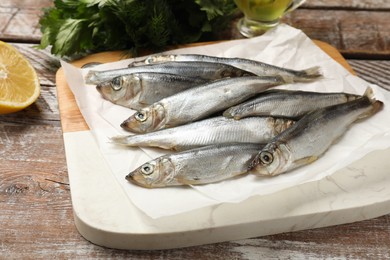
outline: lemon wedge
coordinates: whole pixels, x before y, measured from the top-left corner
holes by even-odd
[[[32,104],[38,97],[40,93],[40,84],[35,70],[26,58],[14,47],[4,42],[0,41],[0,114],[5,114],[21,110]]]

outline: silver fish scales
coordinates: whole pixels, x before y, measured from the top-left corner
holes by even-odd
[[[250,77],[229,78],[211,82],[181,92],[172,96],[163,99],[146,108],[140,110],[124,121],[121,125],[126,130],[136,133],[144,133],[172,127],[203,119],[229,107],[237,104],[273,86],[286,83],[286,79],[279,76],[269,77],[248,76]]]
[[[126,178],[128,181],[140,186],[148,188],[158,188],[171,186],[190,185],[204,184],[222,181],[247,173],[248,167],[251,162],[263,144],[243,144],[233,144],[213,145],[189,150],[182,152],[161,156],[142,165],[127,175]]]
[[[253,73],[225,64],[220,63],[200,62],[168,62],[170,63],[154,64],[149,65],[101,71],[90,70],[85,77],[85,82],[88,84],[98,84],[116,77],[133,73],[148,72],[160,73],[175,74],[185,76],[196,77],[208,80],[213,80],[228,77],[237,77],[254,75]]]
[[[299,118],[311,111],[328,106],[347,102],[362,97],[359,95],[344,93],[324,93],[305,91],[281,90],[270,90],[260,94],[255,98],[232,107],[226,110],[223,114],[225,117],[238,119],[250,116],[273,116],[293,118]]]
[[[372,91],[370,87],[362,97],[352,101],[327,107],[310,112],[292,126],[272,139],[257,155],[251,164],[250,168],[252,173],[259,175],[272,176],[278,175],[313,162],[323,155],[334,142],[347,131],[348,127],[356,120],[371,116],[382,108],[383,103],[374,99]]]
[[[230,143],[263,143],[268,142],[272,138],[286,129],[295,123],[295,121],[281,118],[263,117],[251,117],[240,120],[229,119],[221,116],[211,118],[184,125],[144,134],[111,137],[111,140],[116,144],[128,146],[153,147],[157,147],[165,149],[180,150],[186,150],[208,145]]]
[[[158,55],[152,55],[143,60],[134,62],[129,66],[141,66],[147,64],[160,64],[168,62],[203,62],[218,63],[227,64],[253,73],[259,76],[273,76],[275,75],[288,76],[292,78],[294,82],[302,82],[311,81],[322,77],[319,66],[317,66],[302,70],[296,70],[284,68],[276,66],[262,62],[249,59],[234,57],[236,58],[230,58],[193,54],[173,54],[167,55],[162,54]]]
[[[137,110],[152,104],[164,98],[197,85],[207,82],[207,80],[203,79],[173,74],[150,72],[141,72],[137,73],[129,74],[116,77],[111,80],[100,83],[96,87],[104,99],[108,100],[115,104]]]

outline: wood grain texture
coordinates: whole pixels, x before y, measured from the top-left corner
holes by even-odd
[[[380,60],[382,61],[374,60],[350,60],[349,62],[359,76],[369,82],[377,85],[381,87],[390,91],[390,60]]]
[[[327,9],[343,9],[354,10],[358,9],[371,10],[381,10],[386,11],[390,10],[390,1],[386,0],[374,0],[376,1],[368,0],[342,0],[344,1],[336,0],[307,0],[302,6],[302,8],[306,8]]]
[[[343,10],[317,10],[299,9],[285,17],[284,22],[296,28],[300,29],[311,38],[320,40],[328,43],[335,47],[346,57],[361,57],[369,55],[381,58],[390,58],[390,45],[389,14],[388,12],[368,11],[357,11],[351,12]]]
[[[366,0],[362,1],[358,0],[348,0],[344,1],[332,0],[309,0],[302,7],[285,17],[284,22],[297,28],[301,29],[311,38],[326,42],[337,48],[344,56],[357,58],[375,54],[377,58],[384,59],[390,59],[390,32],[387,28],[389,19],[390,1],[386,0]],[[24,42],[39,43],[41,35],[39,28],[39,19],[42,14],[42,8],[51,6],[53,1],[47,0],[41,0],[34,2],[20,0],[16,1],[7,0],[0,3],[0,40],[4,40],[18,42]],[[227,30],[216,37],[222,40],[241,37],[235,26],[236,20],[234,20]]]
[[[2,0],[0,4],[0,30],[1,40],[5,40],[13,42],[39,42],[41,37],[39,22],[40,17],[43,13],[43,8],[48,7],[52,5],[52,1],[48,0],[43,0],[31,1],[27,1],[19,0],[15,1],[7,0]]]
[[[0,258],[5,259],[54,259],[118,258],[141,259],[290,259],[338,259],[342,258],[357,259],[384,259],[390,257],[390,215],[366,221],[326,228],[296,232],[230,242],[172,250],[135,252],[109,249],[91,244],[79,235],[74,225],[63,143],[59,121],[42,121],[28,117],[29,111],[21,111],[23,120],[16,115],[5,120],[0,115]],[[348,61],[356,72],[360,70],[353,65],[358,62],[365,76],[371,75],[364,68],[365,61]],[[371,61],[374,67],[383,67],[387,63],[383,61]],[[58,112],[48,110],[44,112],[54,118],[58,116]],[[53,102],[52,107],[56,104],[55,98],[47,101]],[[49,85],[43,92],[49,91]]]
[[[16,44],[15,46],[29,59],[37,70],[41,81],[42,93],[38,101],[27,109],[10,115],[0,115],[0,259],[108,259],[113,258],[136,259],[361,259],[390,259],[390,214],[376,219],[331,227],[262,237],[182,249],[145,252],[113,250],[93,245],[81,237],[74,226],[65,155],[56,96],[55,73],[58,67],[58,61],[46,52],[33,49],[31,44]],[[302,10],[308,14],[307,27],[312,28],[311,24],[318,24],[323,19],[324,24],[311,32],[322,36],[324,40],[337,39],[335,35],[341,31],[334,31],[332,14],[329,9],[351,13],[358,10],[370,12],[359,21],[364,25],[364,20],[369,18],[369,13],[388,10],[390,2],[386,0],[308,0]],[[390,60],[375,60],[375,49],[365,43],[366,60],[346,60],[360,77],[384,87],[389,86],[390,76],[388,71]],[[12,36],[12,41],[23,42],[38,39],[34,25],[37,21],[37,16],[31,15],[27,23],[16,23],[11,27],[6,25],[9,13],[0,11],[0,40]],[[0,8],[19,8],[23,14],[50,4],[51,0],[1,0]],[[356,34],[345,46],[345,53],[349,53],[354,38],[358,42],[360,35]],[[311,11],[328,16],[318,17],[307,12]],[[31,34],[20,33],[29,25]],[[383,32],[390,31],[389,23]]]

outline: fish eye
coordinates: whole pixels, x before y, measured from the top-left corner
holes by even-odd
[[[155,62],[155,57],[151,56],[147,58],[146,57],[145,64],[150,64],[154,62]]]
[[[153,165],[149,164],[146,164],[142,166],[141,170],[144,175],[149,175],[153,173],[154,169]]]
[[[147,118],[147,117],[144,113],[140,112],[138,112],[135,114],[135,118],[137,121],[144,122]]]
[[[113,90],[118,91],[122,89],[122,86],[121,81],[122,83],[121,77],[117,77],[113,79],[112,82],[111,86]]]
[[[267,165],[272,163],[273,161],[273,155],[269,152],[264,151],[266,152],[261,152],[260,157],[260,159],[261,163]]]

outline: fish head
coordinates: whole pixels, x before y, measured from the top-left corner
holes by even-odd
[[[160,103],[156,103],[151,106],[142,109],[138,111],[127,119],[121,124],[121,127],[129,131],[136,133],[145,133],[155,131],[161,129],[165,120],[165,109]]]
[[[108,100],[116,104],[122,105],[126,105],[127,102],[132,99],[136,96],[141,92],[141,81],[140,77],[134,74],[130,74],[132,75],[120,76],[116,77],[111,80],[103,82],[97,85],[96,88],[104,99]]]
[[[142,165],[136,169],[126,176],[126,179],[130,182],[134,183],[140,186],[148,188],[164,187],[170,185],[174,179],[175,173],[175,169],[174,165],[169,158],[163,156],[156,159],[146,163]]]
[[[245,117],[245,113],[247,109],[242,106],[238,105],[239,106],[234,106],[229,108],[223,112],[223,116],[229,118],[233,118],[237,120],[242,119],[240,118]]]
[[[257,154],[255,158],[252,162],[250,166],[250,171],[256,175],[269,176],[275,176],[280,174],[284,172],[289,163],[289,152],[287,146],[281,144],[269,143]]]

